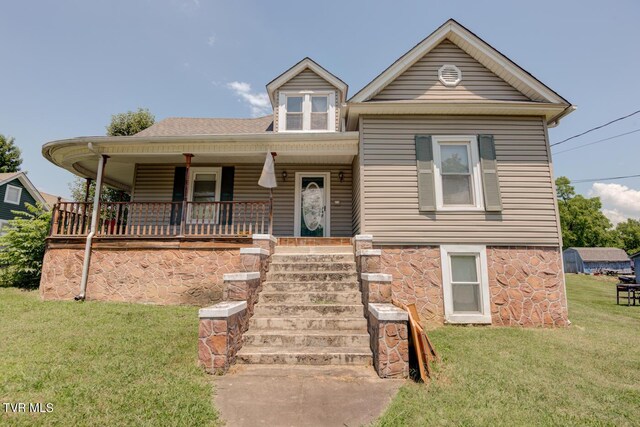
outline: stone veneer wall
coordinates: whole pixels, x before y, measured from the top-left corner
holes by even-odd
[[[86,295],[87,300],[117,301],[165,304],[190,304],[203,306],[215,303],[222,299],[223,289],[223,275],[255,267],[242,265],[239,249],[170,249],[166,248],[150,249],[115,249],[99,248],[92,251],[91,265]],[[45,253],[40,289],[41,296],[46,300],[69,300],[79,293],[84,252],[82,249],[50,248]]]
[[[548,247],[487,247],[489,285],[491,300],[492,324],[499,325],[542,326],[564,326],[568,324],[568,316],[561,259],[560,249]],[[441,325],[444,321],[444,309],[440,252],[439,247],[417,246],[381,246],[380,272],[392,275],[392,300],[403,304],[415,303],[420,315],[428,323]]]
[[[370,315],[368,325],[375,368],[381,378],[407,378],[409,375],[409,356],[408,333],[407,321],[380,321],[374,315]]]
[[[250,315],[245,309],[226,318],[204,318],[199,320],[198,343],[198,356],[200,365],[203,366],[206,372],[214,374],[220,374],[226,372],[231,365],[235,363],[236,355],[240,349],[242,344],[242,335],[247,329],[248,322]]]

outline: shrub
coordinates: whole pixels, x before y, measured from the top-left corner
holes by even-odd
[[[39,205],[35,206],[26,203],[27,212],[13,211],[16,217],[5,226],[6,234],[0,237],[0,275],[0,286],[14,286],[26,288],[35,288],[39,285],[45,248],[45,241],[50,227],[51,213]]]

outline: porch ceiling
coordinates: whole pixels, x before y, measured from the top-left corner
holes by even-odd
[[[53,163],[68,170],[78,176],[94,178],[96,174],[98,155],[104,154],[109,156],[104,178],[106,184],[118,188],[129,190],[133,183],[136,164],[147,163],[184,165],[184,153],[194,154],[193,165],[262,163],[267,152],[278,152],[276,162],[280,164],[350,164],[358,151],[358,132],[336,133],[282,134],[241,135],[226,136],[222,135],[205,135],[185,137],[84,137],[50,142],[43,146],[43,156]]]

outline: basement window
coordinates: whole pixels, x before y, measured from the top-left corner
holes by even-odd
[[[471,323],[475,324],[486,323],[491,323],[488,276],[487,267],[486,247],[479,245],[442,245],[441,250],[442,270],[445,313],[445,318],[448,323]]]

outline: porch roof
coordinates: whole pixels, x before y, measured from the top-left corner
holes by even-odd
[[[136,164],[147,163],[184,164],[184,153],[194,154],[193,165],[210,164],[262,163],[267,152],[274,152],[278,153],[277,162],[283,164],[299,163],[314,164],[350,164],[358,151],[359,132],[280,133],[266,132],[264,133],[249,133],[190,135],[150,136],[139,134],[132,136],[91,136],[51,141],[42,146],[42,155],[56,165],[64,168],[77,176],[95,179],[98,155],[109,155],[109,160],[105,172],[104,181],[107,185],[129,191],[133,183]]]

